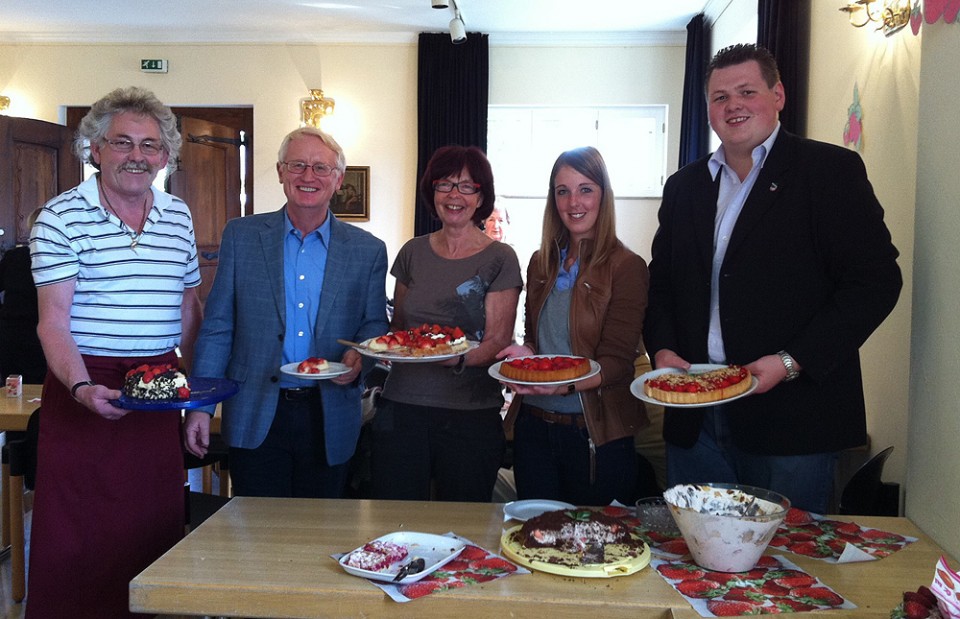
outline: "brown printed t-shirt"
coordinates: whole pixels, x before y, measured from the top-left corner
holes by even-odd
[[[408,289],[404,302],[403,312],[407,323],[398,327],[411,328],[425,323],[462,328],[468,340],[481,341],[485,330],[485,297],[487,293],[523,287],[518,259],[513,249],[504,243],[494,242],[475,255],[459,259],[447,259],[436,254],[430,246],[428,234],[410,240],[401,249],[390,273]],[[452,368],[433,363],[393,363],[382,396],[395,401],[440,408],[476,409],[500,407],[503,401],[499,383],[489,376],[486,367],[466,367],[461,375],[453,375]]]

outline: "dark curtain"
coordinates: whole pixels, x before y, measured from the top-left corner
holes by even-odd
[[[433,152],[439,147],[454,144],[479,147],[486,152],[487,139],[489,60],[487,35],[470,32],[465,43],[453,45],[448,33],[429,34],[424,32],[419,35],[418,68],[418,155],[417,178],[418,183]],[[418,192],[414,235],[418,236],[437,230],[440,224],[420,202]]]
[[[679,162],[680,168],[700,158],[708,153],[709,145],[709,126],[703,81],[710,47],[710,33],[703,14],[698,14],[687,25],[686,55],[681,118]]]
[[[780,120],[783,128],[798,135],[805,136],[809,74],[809,50],[810,0],[758,0],[758,24],[757,43],[766,48],[773,54],[777,61],[785,91],[786,101],[784,109],[780,114]]]

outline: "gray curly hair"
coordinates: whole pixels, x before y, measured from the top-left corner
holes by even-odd
[[[139,87],[133,86],[114,90],[93,104],[79,125],[73,146],[74,152],[80,160],[88,163],[99,170],[99,165],[91,159],[89,146],[103,141],[115,115],[128,112],[151,117],[159,124],[163,146],[169,155],[169,164],[174,162],[178,156],[182,141],[177,125],[176,117],[169,107],[164,104],[150,91]]]

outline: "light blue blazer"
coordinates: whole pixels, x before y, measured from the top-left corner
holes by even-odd
[[[283,260],[284,208],[275,212],[231,219],[223,231],[216,277],[204,309],[205,314],[196,345],[192,375],[202,377],[226,377],[240,382],[240,392],[222,404],[222,436],[230,447],[255,448],[262,444],[274,419],[278,396],[285,324]],[[339,362],[346,349],[336,339],[359,341],[387,332],[385,281],[387,263],[385,243],[366,231],[337,220],[332,214],[330,240],[319,310],[314,332],[318,355]],[[345,463],[353,455],[360,432],[362,383],[359,379],[346,387],[320,380],[327,461],[330,466]]]

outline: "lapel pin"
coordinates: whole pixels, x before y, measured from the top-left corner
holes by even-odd
[[[778,188],[778,186],[775,182],[770,184],[769,191],[771,192],[775,192]]]

